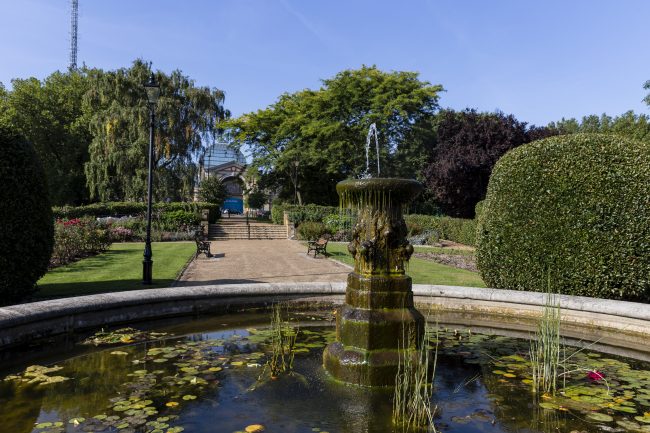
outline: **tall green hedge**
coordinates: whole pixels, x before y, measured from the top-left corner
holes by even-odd
[[[69,207],[71,206],[57,207],[53,208],[54,217],[58,219],[68,219],[85,217],[89,216],[94,217],[100,217],[122,215],[136,215],[146,213],[147,205],[143,202],[105,202],[103,203],[95,203],[83,206]],[[210,209],[210,222],[214,222],[219,216],[220,209],[218,205],[212,203],[202,202],[175,202],[167,203],[164,202],[160,203],[154,203],[153,207],[155,211],[169,213],[181,211],[190,212],[199,215],[202,209]]]
[[[20,300],[35,291],[35,283],[46,273],[53,246],[53,222],[51,209],[48,197],[44,170],[32,146],[23,137],[0,125],[0,222],[2,226],[0,233],[0,305],[9,304]]]
[[[552,290],[567,294],[650,302],[650,148],[648,144],[612,135],[578,134],[550,138],[524,145],[511,151],[501,158],[493,170],[477,229],[477,263],[484,281],[491,287],[509,289],[543,291],[550,285]]]

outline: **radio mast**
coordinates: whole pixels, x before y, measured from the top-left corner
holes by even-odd
[[[78,23],[78,0],[71,0],[71,35],[70,58],[69,68],[72,72],[77,69],[77,45]]]

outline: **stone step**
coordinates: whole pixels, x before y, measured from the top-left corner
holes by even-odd
[[[248,226],[245,224],[211,224],[208,233],[209,238],[217,240],[222,239],[287,239],[287,234],[285,226],[266,224],[252,224]]]

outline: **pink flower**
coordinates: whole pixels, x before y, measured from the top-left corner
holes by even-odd
[[[599,381],[604,379],[605,378],[605,374],[596,370],[592,370],[594,371],[589,371],[587,374],[587,378],[592,381]]]

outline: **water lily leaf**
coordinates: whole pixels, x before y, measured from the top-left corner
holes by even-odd
[[[637,410],[633,407],[618,405],[614,405],[610,407],[612,408],[611,409],[621,412],[629,413],[632,414],[636,414],[637,412]]]
[[[636,420],[643,423],[650,424],[650,414],[649,416],[647,412],[644,416],[636,416],[635,419]]]
[[[617,420],[616,423],[619,426],[628,430],[636,430],[640,429],[641,426],[637,423],[627,420]]]
[[[166,405],[168,407],[175,407],[179,405],[179,403],[174,401],[169,401],[171,402],[167,402]]]
[[[245,430],[248,433],[252,433],[261,432],[265,430],[265,428],[263,425],[259,424],[253,424],[246,427]]]
[[[597,412],[592,412],[588,414],[587,413],[586,417],[592,420],[600,422],[609,422],[613,421],[613,417],[609,415]]]
[[[548,410],[556,410],[560,408],[561,407],[557,404],[549,402],[540,402],[539,405],[541,407]]]
[[[185,395],[181,398],[186,401],[194,400],[198,397],[194,395]]]

